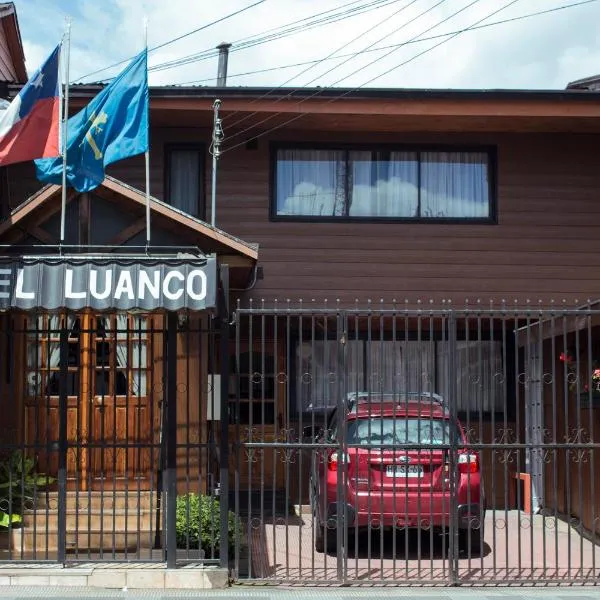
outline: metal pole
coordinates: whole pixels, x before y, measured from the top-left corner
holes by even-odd
[[[178,316],[176,312],[170,310],[167,314],[167,391],[166,400],[167,404],[166,413],[166,513],[166,560],[168,568],[175,568],[177,556],[176,524],[177,520],[176,506],[177,494],[177,367],[177,344]]]
[[[60,227],[60,245],[64,244],[65,236],[66,204],[66,194],[67,178],[66,174],[67,168],[67,129],[69,105],[69,74],[70,52],[70,44],[71,22],[67,17],[66,46],[66,56],[65,83],[63,119],[62,126],[62,149],[63,161],[62,184],[61,222]]]
[[[150,247],[151,239],[151,227],[150,220],[151,216],[150,211],[150,165],[149,142],[148,143],[148,149],[145,153],[145,169],[146,203],[146,248]],[[147,53],[148,23],[147,18],[144,18],[144,24],[145,46]],[[147,68],[147,62],[146,64],[146,70]]]
[[[60,358],[59,369],[59,416],[58,473],[57,481],[58,487],[58,519],[57,536],[58,562],[62,564],[66,563],[66,532],[67,516],[66,512],[67,476],[67,454],[68,450],[67,433],[67,390],[68,368],[69,340],[68,318],[64,317],[61,325],[59,341],[59,354]]]
[[[229,265],[220,265],[220,277],[222,285],[222,295],[219,312],[220,330],[221,374],[220,421],[220,547],[220,567],[228,570],[230,553],[229,540],[229,414],[229,340],[230,330],[228,305],[229,281]]]
[[[219,117],[219,109],[222,101],[216,98],[213,105],[214,113],[213,133],[211,153],[213,158],[212,163],[212,180],[211,193],[212,197],[211,208],[211,224],[214,228],[216,221],[216,192],[217,170],[218,160],[220,156],[220,147],[223,137],[223,133],[221,124],[221,120]]]

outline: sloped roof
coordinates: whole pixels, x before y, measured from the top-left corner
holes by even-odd
[[[150,201],[151,214],[168,220],[178,227],[184,227],[194,236],[199,236],[203,242],[203,247],[219,254],[236,254],[253,261],[258,259],[258,246],[244,241],[202,220],[185,213],[158,199],[151,196]],[[62,188],[58,185],[50,184],[45,186],[22,203],[12,211],[5,221],[0,224],[0,238],[12,229],[26,222],[29,216],[43,209],[48,203],[57,201],[60,197]],[[141,191],[115,178],[107,176],[96,192],[104,190],[115,194],[125,201],[142,207],[146,206],[146,195]]]

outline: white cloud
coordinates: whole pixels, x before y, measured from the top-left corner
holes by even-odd
[[[369,85],[382,87],[472,88],[563,88],[568,81],[600,72],[600,2],[464,34],[375,80]],[[15,0],[30,71],[34,70],[57,42],[64,28],[63,14],[73,14],[71,72],[75,78],[136,54],[142,46],[144,16],[149,20],[149,45],[153,46],[194,29],[250,4],[252,0],[223,0],[217,3],[204,0],[91,0],[76,3],[72,0]],[[410,1],[400,0],[394,4],[334,24],[236,53],[234,45],[229,61],[229,75],[324,57],[382,20],[381,25],[341,52],[345,53],[359,50],[386,36],[379,44],[398,44],[421,34],[433,35],[466,27],[507,4],[508,0],[482,0],[430,31],[424,31],[469,4],[474,0],[448,0],[424,16],[415,18],[440,0],[418,0],[400,13],[394,14]],[[151,54],[150,66],[214,47],[222,41],[232,42],[316,13],[347,4],[347,0],[267,0],[263,4]],[[325,74],[341,61],[329,61],[290,82],[290,86],[307,85],[330,85],[344,77],[337,86],[357,86],[411,59],[414,55],[436,44],[435,40],[404,46],[385,59],[378,53],[357,57]],[[215,77],[217,64],[216,57],[173,69],[151,74],[151,84],[180,83]],[[575,0],[521,0],[487,20],[493,21],[560,6]],[[303,69],[297,68],[228,80],[230,85],[279,86]],[[116,74],[118,68],[95,76],[100,78]]]

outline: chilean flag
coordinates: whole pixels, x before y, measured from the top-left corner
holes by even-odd
[[[0,119],[0,166],[45,157],[56,157],[60,155],[59,135],[60,127],[60,111],[59,62],[60,48],[59,44],[42,66],[24,86],[8,107]]]

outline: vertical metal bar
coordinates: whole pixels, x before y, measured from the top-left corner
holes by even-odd
[[[456,427],[450,427],[450,513],[450,535],[448,556],[450,565],[450,577],[452,585],[457,585],[459,581],[458,562],[458,544],[459,540],[457,494],[458,466],[458,443]],[[457,329],[456,318],[454,312],[450,311],[448,317],[448,345],[449,349],[448,364],[448,370],[450,375],[448,392],[451,423],[457,423],[457,400],[456,377]]]
[[[67,410],[68,346],[68,326],[67,317],[64,318],[60,332],[60,347],[59,396],[59,444],[58,469],[58,562],[64,564],[66,560],[66,551],[67,483]]]
[[[176,511],[177,487],[177,436],[177,337],[178,317],[176,312],[170,311],[167,314],[167,359],[166,363],[167,369],[167,391],[166,456],[166,462],[165,479],[167,483],[166,520],[166,530],[167,568],[176,568],[176,550],[177,546],[176,533],[177,516]]]
[[[338,453],[337,489],[336,493],[338,505],[337,516],[337,577],[339,582],[343,583],[346,576],[346,569],[345,558],[347,554],[344,542],[344,535],[343,528],[347,527],[347,523],[345,502],[346,498],[345,489],[346,482],[344,476],[347,453],[347,431],[345,382],[346,378],[346,352],[347,340],[346,315],[344,311],[337,310],[337,338],[338,342],[337,357],[337,372],[341,375],[337,378],[336,393],[339,436],[338,441],[339,446]],[[342,510],[338,509],[341,503]]]
[[[230,326],[229,315],[226,307],[228,306],[227,299],[223,299],[224,303],[221,309],[220,321],[221,383],[220,412],[220,530],[220,566],[227,570],[229,566],[229,503],[229,416],[228,412],[229,392],[229,348]],[[228,266],[222,264],[220,274],[222,283],[227,283],[222,289],[228,289]]]

